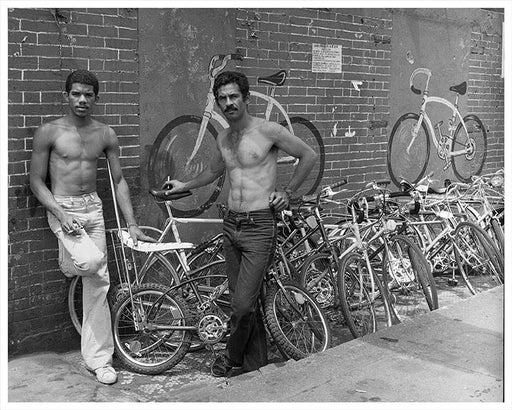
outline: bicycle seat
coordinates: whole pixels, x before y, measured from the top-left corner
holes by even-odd
[[[275,86],[279,86],[283,85],[286,80],[287,76],[286,70],[282,70],[269,76],[265,77],[258,77],[257,81],[260,83],[267,84]]]
[[[169,191],[165,190],[161,190],[151,189],[149,191],[151,195],[155,198],[166,201],[171,201],[176,200],[192,195],[192,192],[188,190],[188,191],[170,194],[166,193]]]
[[[460,95],[465,95],[467,90],[467,83],[465,80],[464,82],[458,85],[453,86],[449,87],[449,90],[457,93]]]

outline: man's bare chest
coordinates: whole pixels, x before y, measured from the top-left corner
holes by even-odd
[[[60,132],[55,135],[52,154],[67,160],[78,160],[93,161],[98,159],[105,149],[105,144],[101,133],[97,130],[90,132],[81,132],[72,129],[68,129]]]
[[[237,140],[233,140],[227,139],[221,147],[221,152],[225,163],[228,168],[235,168],[239,167],[244,168],[250,168],[255,167],[266,162],[271,154],[272,145],[263,139],[255,138],[256,139],[244,138]]]

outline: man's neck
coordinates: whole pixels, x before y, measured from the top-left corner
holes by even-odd
[[[91,124],[92,120],[90,116],[84,117],[79,117],[71,113],[70,113],[65,116],[65,117],[68,124],[77,128],[83,128]]]
[[[252,117],[248,114],[242,118],[237,121],[229,123],[232,132],[233,132],[239,135],[244,132],[247,128],[249,128],[252,122]]]

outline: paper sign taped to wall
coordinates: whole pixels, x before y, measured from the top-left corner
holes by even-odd
[[[335,73],[342,73],[342,45],[330,45],[314,43],[312,45],[312,72]]]

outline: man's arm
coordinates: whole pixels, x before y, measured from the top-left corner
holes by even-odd
[[[60,220],[63,231],[68,234],[76,230],[81,224],[76,220],[70,215],[56,202],[52,193],[48,188],[46,184],[46,180],[48,173],[48,165],[50,154],[52,147],[52,142],[50,138],[51,132],[51,126],[47,124],[38,128],[34,134],[33,143],[33,148],[31,157],[30,176],[30,187],[32,192],[43,206]]]
[[[114,131],[109,126],[109,133],[107,147],[105,151],[106,156],[109,163],[118,205],[121,209],[131,237],[135,245],[137,245],[137,240],[139,239],[144,241],[155,242],[154,239],[144,234],[140,229],[135,219],[131,199],[128,185],[122,173],[119,158],[119,146],[118,139]]]
[[[267,135],[273,140],[275,146],[283,151],[299,160],[292,177],[285,188],[281,189],[276,189],[276,192],[272,193],[270,199],[271,205],[278,211],[287,207],[291,196],[302,184],[312,169],[317,159],[317,155],[312,148],[299,138],[290,133],[285,127],[275,123],[268,123]]]

